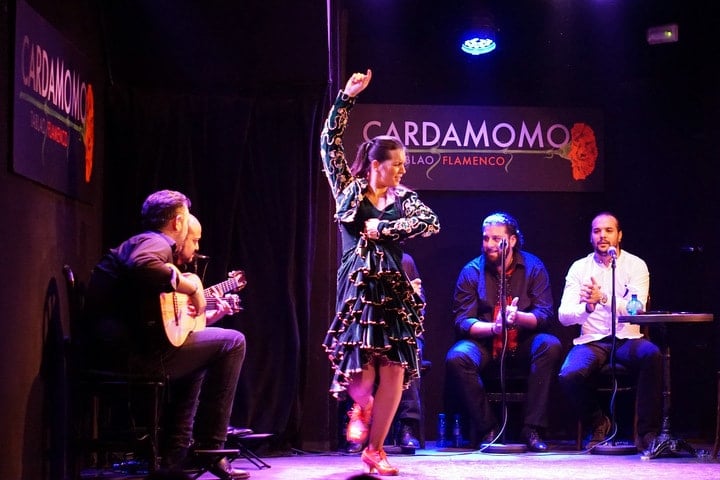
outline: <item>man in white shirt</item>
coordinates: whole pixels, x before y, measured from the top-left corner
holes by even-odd
[[[616,318],[627,314],[626,305],[634,293],[643,304],[647,303],[649,288],[649,272],[646,264],[641,258],[620,249],[622,231],[618,220],[612,213],[602,212],[593,219],[589,240],[595,251],[573,263],[568,271],[558,314],[560,323],[566,326],[577,324],[581,326],[580,335],[574,339],[573,346],[564,361],[559,374],[560,385],[584,422],[590,425],[591,436],[585,448],[591,448],[607,439],[611,424],[598,402],[590,378],[609,362],[613,342],[612,333],[613,268],[615,273],[615,288]],[[624,365],[637,376],[637,419],[638,447],[644,450],[651,447],[660,428],[662,412],[662,358],[659,348],[643,336],[638,325],[616,322],[616,361]]]

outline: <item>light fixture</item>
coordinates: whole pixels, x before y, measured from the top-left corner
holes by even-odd
[[[651,27],[647,29],[647,37],[646,37],[648,44],[655,45],[653,44],[672,43],[679,41],[678,30],[678,24],[669,24],[666,25]]]
[[[476,16],[472,18],[468,29],[463,32],[460,44],[461,51],[474,56],[486,54],[495,50],[497,46],[496,39],[496,28],[492,16],[485,14],[480,16]]]

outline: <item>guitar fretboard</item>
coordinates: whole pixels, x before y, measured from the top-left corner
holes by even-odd
[[[223,294],[237,289],[240,285],[236,278],[230,278],[225,281],[211,287],[205,289],[204,292],[205,296],[211,296],[212,292],[212,289],[217,288],[221,290]]]

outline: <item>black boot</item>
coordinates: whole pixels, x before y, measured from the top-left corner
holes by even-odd
[[[161,468],[169,470],[179,470],[184,469],[188,454],[189,449],[186,447],[173,447],[164,452],[161,461]]]
[[[420,442],[417,437],[416,433],[417,429],[417,421],[413,419],[401,419],[401,425],[398,437],[398,445],[405,447],[409,447],[420,448]]]

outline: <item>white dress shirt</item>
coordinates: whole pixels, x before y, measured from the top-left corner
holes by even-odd
[[[573,340],[574,345],[587,343],[611,335],[612,267],[596,261],[595,254],[591,254],[574,262],[568,271],[558,314],[560,323],[565,326],[577,324],[581,325],[581,335]],[[644,260],[622,249],[616,259],[615,278],[615,288],[617,317],[627,315],[626,305],[632,294],[637,294],[637,298],[646,306],[649,289],[649,271]],[[607,295],[607,303],[597,303],[593,312],[587,313],[586,303],[580,301],[580,290],[583,283],[590,283],[592,276],[601,287],[602,292]],[[616,322],[616,338],[639,338],[643,336],[638,325],[622,322]]]

